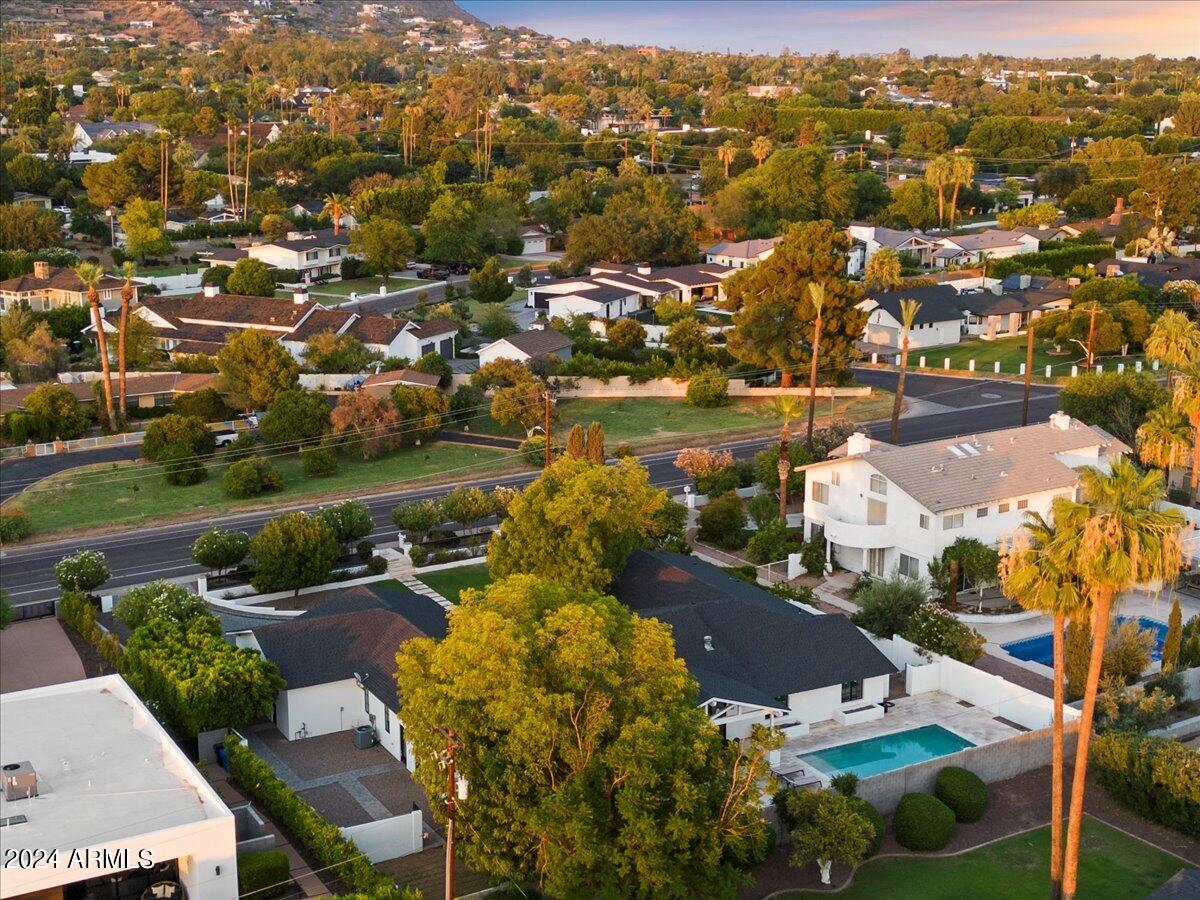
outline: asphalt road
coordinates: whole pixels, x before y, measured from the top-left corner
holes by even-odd
[[[52,566],[62,557],[81,547],[104,551],[114,574],[104,589],[122,588],[160,578],[178,578],[203,572],[191,559],[190,548],[196,537],[213,525],[255,531],[282,510],[274,509],[268,512],[248,512],[205,520],[134,529],[86,539],[72,538],[0,551],[0,583],[16,606],[56,597]],[[1020,424],[1021,387],[1012,383],[962,379],[939,376],[908,375],[905,392],[917,407],[933,411],[901,418],[901,443],[909,443],[979,433]],[[390,520],[391,509],[402,501],[436,497],[449,491],[452,485],[412,490],[383,492],[362,499],[377,524],[370,537],[378,541],[393,541],[396,531]],[[677,488],[688,480],[673,465],[676,450],[642,456],[654,485]],[[1041,387],[1035,389],[1030,411],[1030,421],[1045,421],[1058,407],[1056,389]],[[535,471],[467,482],[486,489],[501,485],[519,487],[535,478]],[[749,458],[775,439],[757,438],[718,446],[732,450],[737,458]],[[894,389],[896,373],[860,369],[857,375],[861,382]],[[872,423],[870,433],[881,440],[888,438],[889,422]],[[313,510],[315,504],[297,504],[289,509]]]

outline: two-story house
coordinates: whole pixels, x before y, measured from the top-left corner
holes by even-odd
[[[0,313],[5,312],[24,302],[34,311],[44,311],[67,306],[87,306],[87,287],[72,268],[51,266],[48,262],[35,261],[33,273],[13,277],[0,282]],[[106,312],[119,309],[124,280],[110,275],[104,275],[96,285],[101,305]],[[133,302],[137,302],[138,284],[135,280],[132,285],[134,290]]]
[[[972,538],[993,546],[1021,525],[1027,511],[1049,516],[1054,497],[1075,495],[1080,467],[1093,466],[1106,470],[1112,459],[1132,449],[1099,427],[1089,426],[1059,411],[1045,423],[905,446],[888,445],[857,432],[829,459],[797,468],[805,473],[804,525],[806,538],[824,537],[829,565],[835,562],[847,570],[883,577],[896,573],[913,578],[923,577],[931,561],[959,538]]]
[[[343,231],[336,235],[331,228],[300,232],[289,232],[285,237],[232,250],[216,251],[206,255],[210,265],[235,265],[240,258],[256,259],[273,268],[297,271],[300,282],[307,283],[340,279],[343,259],[348,255],[349,235]]]
[[[918,231],[892,229],[866,223],[854,222],[847,227],[847,233],[854,245],[862,248],[860,253],[851,255],[847,273],[853,277],[865,270],[866,263],[882,248],[888,248],[901,255],[912,257],[920,267],[929,268],[933,263],[933,254],[938,248],[936,240]]]
[[[1000,259],[1038,251],[1040,246],[1039,237],[1025,232],[990,229],[978,232],[944,237],[937,239],[938,248],[932,253],[935,266],[942,268],[953,265],[975,265],[986,259]]]
[[[705,252],[706,263],[719,265],[735,269],[747,268],[767,258],[774,252],[775,246],[781,238],[779,236],[765,239],[755,239],[733,242],[720,242],[708,248]]]
[[[78,152],[87,151],[95,142],[111,140],[138,135],[150,138],[159,130],[159,126],[152,122],[131,121],[127,122],[117,122],[111,121],[93,122],[76,122],[74,127],[72,150]]]

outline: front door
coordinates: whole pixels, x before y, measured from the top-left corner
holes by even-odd
[[[869,574],[874,577],[883,577],[884,573],[884,568],[885,550],[880,548],[878,549],[868,549],[868,564],[867,569]]]

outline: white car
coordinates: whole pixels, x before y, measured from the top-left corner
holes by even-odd
[[[217,448],[221,448],[232,444],[238,438],[238,433],[231,430],[216,433],[215,438]]]

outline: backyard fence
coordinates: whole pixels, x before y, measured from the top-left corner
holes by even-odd
[[[423,846],[423,823],[421,810],[415,808],[412,812],[372,822],[341,828],[342,836],[354,842],[358,849],[374,864],[419,852]]]

